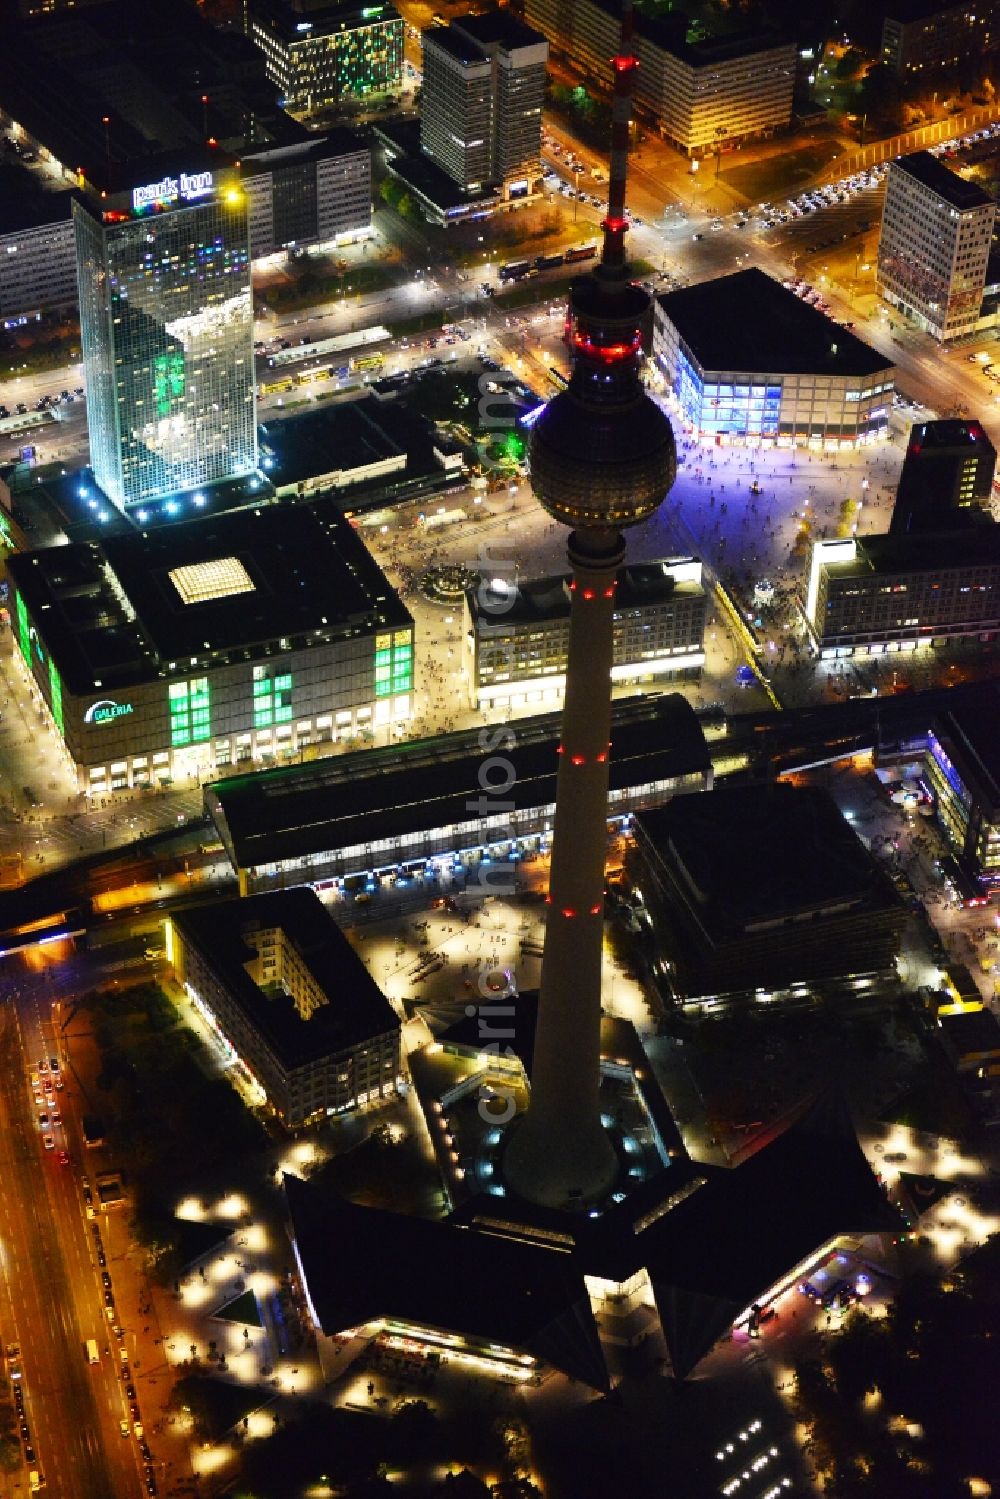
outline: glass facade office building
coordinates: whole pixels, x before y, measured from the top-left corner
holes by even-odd
[[[74,207],[83,353],[86,374],[92,470],[106,496],[120,508],[253,472],[257,466],[252,303],[246,199],[234,174],[216,171],[164,173],[147,165],[160,179]]]

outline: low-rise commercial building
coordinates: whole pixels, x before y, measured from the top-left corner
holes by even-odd
[[[935,795],[937,818],[962,868],[986,894],[1000,889],[1000,687],[995,683],[986,684],[970,699],[958,700],[936,716],[928,738],[926,763],[929,780]]]
[[[724,442],[837,449],[869,443],[887,436],[896,372],[890,360],[755,267],[657,297],[654,313],[652,353],[686,420],[696,432]]]
[[[795,43],[765,29],[734,32],[726,36],[698,38],[685,14],[652,16],[636,11],[634,48],[639,61],[634,97],[639,112],[655,121],[663,135],[688,156],[706,156],[750,139],[766,136],[787,125],[791,119],[796,61]],[[618,50],[621,6],[614,0],[578,0],[571,6],[559,0],[526,0],[525,19],[547,36],[554,51],[564,57],[599,86],[610,89],[610,59]]]
[[[955,68],[969,59],[980,56],[996,46],[995,6],[964,3],[942,6],[941,0],[889,0],[883,20],[881,56],[882,63],[906,81],[920,80],[942,71]]]
[[[943,342],[975,331],[980,319],[996,209],[995,201],[978,184],[965,180],[926,150],[898,158],[890,164],[883,208],[877,263],[877,281],[880,295],[920,328]]]
[[[351,239],[369,233],[372,220],[371,150],[358,136],[344,128],[301,143],[250,152],[240,163],[244,191],[247,198],[251,258],[255,260],[282,250]]]
[[[193,1005],[221,1039],[241,1081],[257,1086],[268,1106],[286,1128],[294,1129],[394,1097],[401,1071],[399,1018],[313,890],[298,888],[190,908],[169,917],[167,959]]]
[[[328,0],[252,0],[247,9],[247,31],[263,54],[268,75],[279,88],[285,108],[306,114],[321,112],[338,104],[400,89],[402,85],[404,22],[392,3],[363,5],[354,0],[328,4]]]
[[[805,606],[806,622],[814,649],[824,658],[906,652],[965,636],[992,642],[1000,629],[1000,527],[984,522],[945,532],[912,532],[814,542]]]
[[[555,795],[559,714],[519,720],[516,732],[465,731],[387,748],[375,747],[286,770],[230,777],[205,788],[205,803],[245,893],[300,882],[327,882],[364,872],[394,874],[399,866],[421,872],[429,859],[461,856],[465,863],[499,860],[546,841],[551,831]],[[712,784],[712,766],[704,734],[691,705],[679,693],[619,702],[614,707],[608,812],[610,822],[684,792],[699,791]],[[480,880],[487,891],[491,877],[483,868]]]
[[[908,913],[889,880],[825,791],[779,783],[718,788],[702,797],[677,798],[662,807],[641,811],[635,818],[635,848],[629,866],[652,921],[671,988],[679,1001],[703,1001],[738,996],[770,998],[817,984],[851,982],[891,974]]]
[[[309,505],[269,504],[142,532],[126,530],[94,540],[9,557],[12,628],[26,666],[77,768],[82,789],[91,793],[205,777],[221,767],[286,761],[314,746],[400,724],[410,717],[413,676],[413,622],[394,590],[332,501],[318,500]]]
[[[479,707],[505,702],[517,708],[532,703],[551,705],[564,694],[570,606],[569,578],[562,575],[510,584],[500,577],[468,589],[464,603],[463,660],[471,706]],[[617,684],[668,680],[680,674],[697,674],[704,663],[704,634],[708,596],[703,584],[701,559],[685,557],[623,568],[617,579],[612,680]]]

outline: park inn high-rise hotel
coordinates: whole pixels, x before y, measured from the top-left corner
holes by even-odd
[[[247,208],[238,173],[220,164],[212,153],[196,153],[183,159],[161,158],[109,169],[108,185],[88,190],[74,207],[82,342],[87,387],[91,461],[94,478],[111,503],[123,511],[182,492],[249,475],[257,468],[252,299]]]

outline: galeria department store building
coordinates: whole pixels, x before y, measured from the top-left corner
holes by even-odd
[[[206,778],[220,768],[287,763],[322,743],[387,736],[412,715],[413,621],[355,532],[331,503],[323,500],[308,504],[272,504],[159,528],[21,554],[9,559],[12,629],[24,662],[79,773],[81,789],[92,794]]]

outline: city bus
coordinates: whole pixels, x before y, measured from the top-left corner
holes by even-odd
[[[381,353],[375,353],[353,358],[350,362],[350,368],[352,372],[359,372],[382,369],[385,362],[385,356]]]
[[[93,1339],[87,1339],[85,1346],[87,1360],[90,1365],[97,1365],[99,1362],[99,1354],[97,1342]]]
[[[330,378],[333,373],[332,367],[322,366],[301,371],[295,376],[296,383],[300,386],[304,386]]]
[[[506,264],[500,266],[498,274],[501,281],[514,281],[519,280],[529,275],[533,268],[528,260]]]
[[[275,393],[285,393],[293,390],[295,382],[291,376],[285,376],[278,379],[261,382],[258,391],[259,397]]]
[[[571,263],[592,259],[596,257],[597,253],[597,245],[593,243],[587,245],[571,249],[565,253],[565,263]]]

